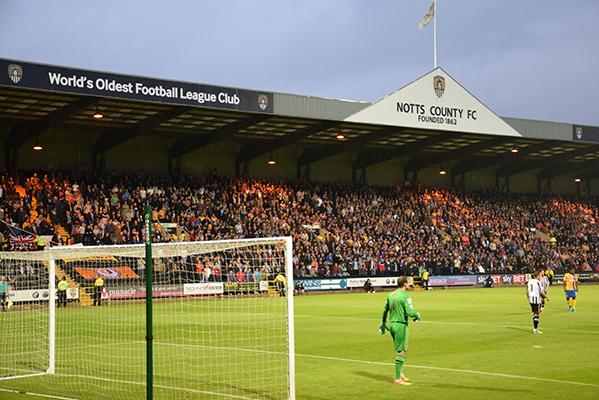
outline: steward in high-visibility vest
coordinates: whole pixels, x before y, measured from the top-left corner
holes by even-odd
[[[63,277],[59,282],[57,286],[58,292],[58,306],[59,308],[62,304],[65,308],[67,305],[67,296],[68,282],[66,281],[66,277],[63,276]]]
[[[104,287],[104,280],[100,277],[99,277],[95,280],[94,285],[94,300],[93,305],[96,306],[101,306],[102,294]]]

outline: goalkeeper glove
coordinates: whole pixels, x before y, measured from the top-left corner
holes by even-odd
[[[384,335],[386,330],[387,330],[387,328],[385,324],[383,323],[379,328],[379,333],[382,335]]]
[[[420,314],[417,314],[413,319],[414,322],[422,321],[421,320]]]

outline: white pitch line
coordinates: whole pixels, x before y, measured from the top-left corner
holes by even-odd
[[[481,371],[449,368],[417,365],[406,364],[404,367],[410,368],[436,370],[440,371],[455,372],[470,374],[490,376],[524,380],[538,381],[563,384],[579,385],[580,386],[599,387],[599,384],[586,383],[582,382],[559,380],[555,379],[525,376],[499,373]],[[370,361],[335,357],[303,354],[296,354],[296,355],[309,358],[322,359],[334,361],[357,363],[372,365],[393,366],[395,363]]]
[[[0,381],[5,380],[11,380],[27,378],[39,376],[46,375],[46,373],[33,373],[24,375],[19,375],[4,377],[0,377]]]
[[[63,400],[78,400],[78,399],[66,397],[57,396],[44,394],[29,392],[21,392],[14,390],[4,389],[0,388],[0,391],[3,392],[13,393],[25,395],[35,396],[48,398],[52,399]]]

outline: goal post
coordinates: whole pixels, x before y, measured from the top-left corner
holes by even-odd
[[[144,244],[88,247],[59,247],[40,252],[0,253],[0,275],[7,275],[11,281],[12,308],[0,314],[0,389],[30,392],[75,399],[145,399],[148,379],[147,349],[152,346],[154,399],[295,399],[295,383],[292,239],[287,237],[195,242],[156,243],[151,245],[151,260],[154,265],[152,296],[146,296],[147,261]],[[69,282],[66,308],[56,292],[57,281],[64,278]],[[152,302],[152,338],[147,338],[145,320],[146,298]],[[98,276],[105,284],[100,292],[93,286]]]
[[[48,272],[49,270],[48,278],[49,289],[48,298],[48,368],[46,372],[48,374],[53,374],[55,371],[56,327],[56,273],[56,265],[54,257],[48,260]]]

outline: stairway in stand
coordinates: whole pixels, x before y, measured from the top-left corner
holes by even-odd
[[[70,290],[72,288],[77,288],[79,291],[79,299],[80,305],[87,306],[92,305],[92,299],[91,295],[87,289],[82,287],[67,273],[60,267],[56,264],[55,269],[56,279],[60,280],[65,276]]]
[[[59,280],[65,275],[70,288],[79,288],[79,299],[80,305],[87,306],[91,305],[93,302],[91,293],[88,288],[82,287],[67,273],[63,270],[57,265],[56,268],[56,275]],[[55,226],[55,230],[61,239],[63,243],[70,244],[70,236],[66,229],[62,225],[58,224]]]
[[[70,236],[66,229],[61,225],[59,224],[58,223],[55,227],[55,231],[65,244],[71,244],[69,243],[70,239]]]

